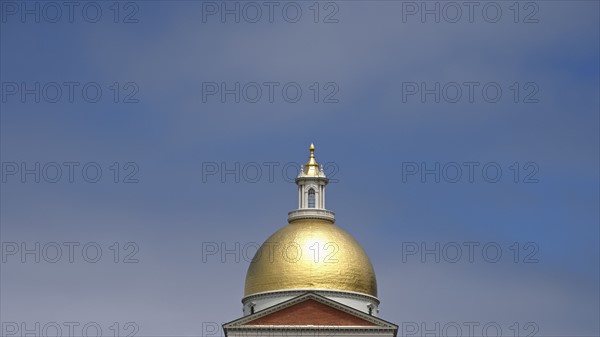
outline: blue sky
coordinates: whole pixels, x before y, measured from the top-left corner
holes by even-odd
[[[515,322],[522,336],[537,329],[536,336],[599,335],[599,282],[599,3],[595,1],[546,1],[518,2],[518,14],[513,2],[477,2],[471,20],[466,6],[458,4],[463,15],[452,24],[455,8],[439,1],[439,23],[433,13],[420,17],[422,6],[435,10],[436,1],[320,1],[318,16],[313,2],[277,2],[271,23],[265,2],[252,2],[264,11],[256,23],[249,2],[227,1],[228,9],[240,5],[240,22],[231,14],[221,17],[221,2],[187,1],[76,2],[71,23],[65,6],[59,19],[45,2],[2,1],[0,29],[1,137],[2,176],[0,209],[2,252],[0,317],[5,335],[14,324],[97,322],[105,335],[112,335],[111,324],[136,323],[136,336],[188,336],[208,334],[202,323],[226,322],[239,317],[247,262],[230,255],[203,257],[203,243],[214,242],[231,247],[261,242],[286,223],[287,212],[296,207],[296,186],[283,176],[293,177],[294,167],[306,161],[310,142],[315,142],[317,158],[338,181],[328,186],[327,207],[336,212],[337,224],[353,235],[368,252],[378,276],[381,317],[393,322],[431,326],[459,322],[498,323],[504,336],[512,336]],[[485,260],[479,252],[472,264],[464,256],[456,263],[403,255],[403,248],[413,243],[430,247],[471,242],[499,245],[503,253],[497,264]],[[98,263],[90,263],[76,253],[72,264],[67,259],[67,242],[96,243],[104,252]],[[21,254],[21,243],[32,249],[38,241],[42,247],[58,243],[64,255],[54,263]],[[239,104],[232,93],[222,96],[205,91],[214,84],[231,89],[240,83]],[[206,168],[216,163],[241,175],[207,175]],[[430,89],[440,86],[438,103],[434,94],[407,93],[414,84]],[[21,164],[32,170],[40,162],[40,183],[30,174],[21,182]],[[430,174],[421,179],[421,164],[430,169],[440,164],[440,183]],[[103,174],[95,184],[82,178],[82,167],[89,167],[88,180],[99,166]],[[21,97],[23,86],[32,90],[39,83],[39,104],[32,93]],[[468,181],[467,163],[476,162],[473,182]],[[33,14],[22,15],[23,8],[35,10],[40,5],[40,23]],[[462,176],[452,183],[454,162],[462,169]],[[61,166],[62,176],[52,183],[54,164]],[[74,162],[74,181],[69,183],[67,162]],[[503,171],[497,182],[490,181],[497,166]],[[416,162],[419,172],[408,176],[406,169]],[[251,102],[257,86],[263,91],[256,103]],[[468,83],[474,82],[473,102],[469,101]],[[72,103],[66,82],[75,82]],[[92,102],[96,86],[103,90],[96,103]],[[130,252],[139,263],[122,263]],[[8,254],[13,242],[20,246],[17,254]],[[268,99],[268,85],[273,82],[273,103]],[[275,163],[271,182],[266,163]],[[517,263],[513,262],[515,241],[520,254]],[[503,90],[497,102],[492,102],[496,88]],[[57,86],[63,95],[52,104]],[[261,177],[254,180],[256,164],[261,168]],[[537,263],[522,263],[529,253]],[[452,103],[457,86],[463,95]],[[115,241],[121,252],[114,263]],[[129,173],[137,183],[123,183]],[[303,92],[292,104],[296,87]],[[484,178],[481,168],[493,166]]]

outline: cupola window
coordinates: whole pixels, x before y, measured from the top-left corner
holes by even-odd
[[[315,208],[315,190],[311,188],[308,192],[308,208]]]

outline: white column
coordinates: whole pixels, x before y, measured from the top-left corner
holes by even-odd
[[[323,209],[324,208],[323,204],[324,200],[323,190],[324,192],[323,185],[318,186],[320,187],[320,193],[319,208]]]

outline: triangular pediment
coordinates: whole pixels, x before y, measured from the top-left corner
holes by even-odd
[[[234,328],[253,327],[253,328],[282,326],[289,327],[293,326],[302,327],[337,327],[370,328],[397,329],[397,326],[391,323],[335,301],[314,293],[309,292],[302,295],[247,316],[241,318],[223,325],[224,329]]]
[[[375,326],[376,324],[349,313],[327,305],[311,298],[301,302],[271,313],[248,322],[244,325],[302,325],[325,326]]]

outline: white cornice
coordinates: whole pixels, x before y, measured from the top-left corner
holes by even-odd
[[[223,326],[224,330],[235,327],[246,326],[244,324],[294,305],[305,301],[311,299],[341,311],[360,318],[376,325],[376,327],[397,330],[398,326],[392,323],[371,315],[369,315],[361,311],[312,292],[308,292],[304,294],[255,313],[224,324]],[[372,328],[374,327],[365,326],[364,329]],[[265,326],[256,326],[256,328],[263,327]],[[318,328],[319,326],[314,326]]]

